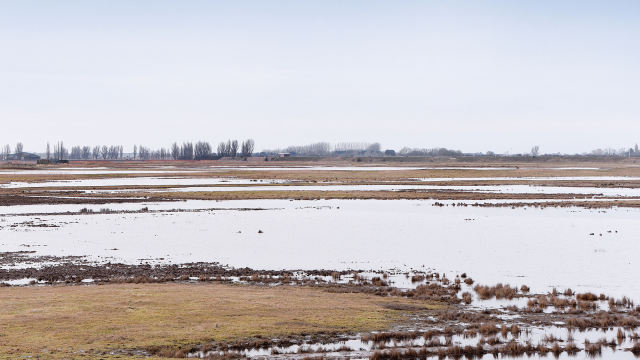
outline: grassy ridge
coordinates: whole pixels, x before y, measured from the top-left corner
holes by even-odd
[[[387,303],[418,304],[426,309],[439,307],[400,298],[385,298],[362,294],[344,294],[328,293],[318,289],[288,286],[266,287],[213,284],[122,284],[124,285],[17,287],[0,289],[0,357],[12,358],[27,355],[37,355],[49,358],[64,358],[103,353],[113,349],[143,349],[150,346],[163,346],[178,347],[212,341],[226,341],[258,335],[268,337],[306,333],[331,332],[339,333],[385,329],[402,319],[402,312],[384,308]]]

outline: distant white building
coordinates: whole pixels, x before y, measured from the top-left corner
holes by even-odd
[[[362,156],[365,157],[383,157],[384,155],[385,154],[381,151],[374,151],[368,150],[364,152]]]

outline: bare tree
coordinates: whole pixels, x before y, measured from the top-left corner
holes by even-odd
[[[370,147],[376,148],[380,148],[380,143],[373,143],[373,144],[365,142],[341,142],[334,145],[334,151],[360,151],[371,150]],[[380,150],[375,150],[378,151]]]
[[[374,152],[381,151],[381,144],[378,142],[377,142],[369,145],[366,149],[366,150],[371,151],[376,151]]]
[[[51,153],[50,149],[50,145],[48,141],[47,143],[46,150],[46,158],[49,159],[50,159]]]
[[[224,157],[229,156],[228,153],[227,146],[225,142],[221,142],[218,146],[218,156],[220,157]]]
[[[100,155],[100,146],[95,146],[92,151],[93,159],[98,159]]]
[[[193,143],[189,142],[183,142],[183,144],[181,150],[181,158],[185,160],[192,160],[194,155],[193,148]]]
[[[135,159],[137,155],[137,147],[138,146],[134,145],[133,154],[133,158]]]
[[[531,155],[534,157],[538,156],[539,152],[539,146],[535,145],[537,146],[533,146],[531,150]]]
[[[69,156],[66,148],[64,148],[63,142],[58,142],[58,144],[54,146],[54,158],[58,160],[61,160]]]
[[[106,159],[109,154],[109,148],[105,145],[103,145],[101,149],[101,155],[104,161]]]
[[[239,141],[236,140],[232,141],[229,148],[230,148],[230,151],[229,156],[233,157],[234,159],[237,155],[238,147],[238,142]]]
[[[82,159],[87,160],[91,158],[91,147],[89,146],[84,146],[82,149]]]
[[[80,146],[73,146],[71,149],[70,159],[80,159],[82,151]]]
[[[117,154],[119,153],[119,146],[118,148],[112,145],[108,149],[108,157],[109,159],[113,159],[117,158]]]
[[[151,153],[150,149],[141,145],[139,147],[139,158],[142,160],[146,160],[150,159],[151,155]]]
[[[253,139],[249,139],[242,143],[241,152],[241,157],[251,157],[252,154],[254,150],[254,141]]]
[[[2,158],[3,160],[7,160],[9,155],[11,152],[10,144],[9,146],[8,144],[4,146],[2,152]]]
[[[174,142],[172,145],[171,150],[171,155],[174,160],[178,160],[178,159],[180,155],[180,149],[178,145]]]
[[[207,159],[211,155],[212,149],[211,151],[211,146],[208,142],[198,141],[195,146],[194,157],[197,160]]]
[[[19,141],[16,145],[15,150],[15,154],[17,155],[23,152],[23,144],[20,142]]]

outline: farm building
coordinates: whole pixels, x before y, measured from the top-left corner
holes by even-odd
[[[22,153],[12,154],[8,154],[7,156],[7,160],[18,160],[31,161],[35,161],[40,159],[42,158],[38,155],[32,153],[20,152]]]

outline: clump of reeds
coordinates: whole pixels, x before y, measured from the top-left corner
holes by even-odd
[[[493,322],[488,323],[484,323],[479,326],[478,332],[483,335],[492,335],[497,334],[500,330],[497,326],[495,322],[491,321]]]
[[[359,282],[361,280],[361,276],[357,272],[353,272],[353,281],[355,282]]]
[[[592,293],[588,292],[587,293],[579,294],[576,295],[576,299],[579,301],[596,301],[600,298],[599,297]]]
[[[577,307],[585,311],[594,310],[596,309],[596,305],[594,302],[584,301],[578,301],[577,303]]]
[[[469,278],[465,278],[464,283],[468,285],[472,285],[474,283],[473,279]]]
[[[432,329],[427,331],[423,334],[423,337],[427,340],[428,340],[435,336],[439,334],[438,330]]]
[[[570,288],[566,289],[563,293],[563,295],[568,296],[573,296],[573,294],[574,294]]]
[[[468,292],[464,292],[462,295],[462,299],[465,304],[470,304],[472,301],[472,295]]]
[[[338,281],[341,279],[341,273],[337,272],[332,272],[332,279],[337,282]]]
[[[510,341],[502,347],[502,353],[514,356],[516,356],[520,355],[524,353],[524,349],[522,345],[521,345],[515,341],[511,340],[513,341]]]
[[[546,308],[549,304],[549,299],[544,295],[542,295],[538,297],[538,305],[542,308]]]
[[[469,329],[463,332],[463,336],[465,339],[468,338],[475,338],[477,335],[477,330],[475,329]]]
[[[511,331],[512,335],[517,338],[521,332],[519,328],[515,323],[513,326],[512,324]]]
[[[555,338],[554,334],[552,334],[549,335],[545,334],[542,339],[543,341],[548,343],[553,342],[559,341],[558,340],[557,338]]]
[[[301,359],[304,360],[323,360],[325,359],[324,354],[323,356],[319,356],[311,357],[305,356],[305,357]]]
[[[524,285],[523,285],[520,287],[520,291],[523,293],[527,293],[531,290],[530,289],[528,286]]]
[[[513,299],[517,292],[517,288],[513,288],[508,285],[504,285],[500,283],[492,287],[480,285],[477,285],[473,288],[483,300],[490,299],[494,297],[498,299],[502,299],[504,298],[509,299]]]
[[[602,351],[602,345],[598,343],[590,343],[586,338],[585,340],[585,352],[590,356],[594,356],[601,355]]]
[[[508,329],[506,325],[504,324],[503,324],[500,331],[502,335],[502,337],[506,339],[506,338],[508,334]]]
[[[617,343],[614,338],[610,341],[603,337],[597,342],[603,346],[607,346],[613,348],[617,347]]]
[[[576,345],[574,342],[568,342],[565,348],[565,351],[570,354],[574,354],[580,351],[580,350]]]
[[[538,344],[537,349],[540,354],[544,356],[551,350],[542,344]]]
[[[371,360],[396,360],[403,359],[416,358],[417,356],[417,352],[415,357],[410,357],[405,355],[410,355],[404,353],[399,350],[393,349],[395,350],[385,351],[375,351],[370,357]]]
[[[423,282],[425,280],[425,276],[421,274],[417,274],[419,275],[413,275],[411,278],[411,282],[414,283],[419,282]]]
[[[567,319],[566,324],[569,327],[576,327],[580,329],[583,329],[587,327],[587,322],[582,318],[570,317],[572,318]]]

